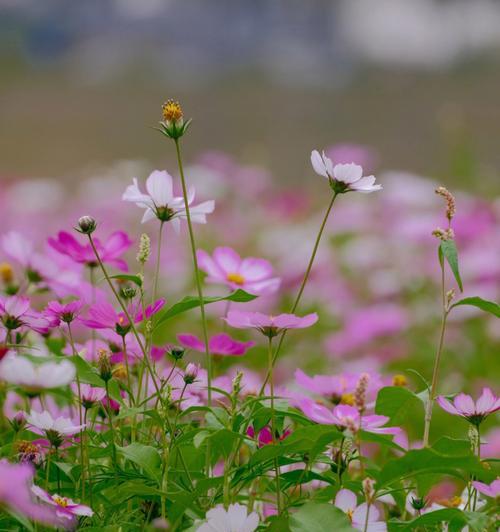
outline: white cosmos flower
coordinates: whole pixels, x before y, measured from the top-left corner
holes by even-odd
[[[207,512],[206,516],[207,522],[198,527],[197,532],[254,532],[257,528],[259,524],[259,519],[258,514],[254,512],[247,514],[247,507],[239,504],[231,504],[226,511],[222,505],[219,505]]]
[[[75,366],[68,360],[64,360],[58,363],[52,361],[36,364],[24,357],[16,355],[14,352],[9,352],[0,363],[0,380],[32,390],[50,389],[68,385],[75,379],[76,373]]]
[[[354,163],[342,164],[333,165],[331,159],[326,156],[323,151],[321,155],[316,149],[311,154],[311,163],[316,173],[328,179],[341,184],[346,187],[346,191],[356,191],[364,193],[369,193],[383,189],[380,184],[375,184],[376,177],[372,175],[363,177],[363,171],[362,167]]]
[[[48,411],[38,412],[32,410],[26,417],[28,424],[44,432],[54,432],[62,436],[70,436],[77,433],[86,426],[85,424],[81,425],[74,425],[71,419],[60,416],[54,419]]]
[[[174,196],[172,176],[168,172],[155,170],[151,173],[146,182],[147,194],[141,192],[136,178],[133,179],[133,184],[128,186],[122,197],[123,200],[134,203],[138,206],[145,209],[144,215],[142,219],[142,223],[157,218],[163,221],[171,221],[177,233],[180,228],[180,219],[186,219],[186,213],[183,196],[178,197]],[[199,204],[190,208],[191,219],[193,223],[206,223],[206,215],[214,211],[215,202],[211,200]],[[191,186],[188,191],[188,205],[191,205],[194,200],[195,194],[195,189]]]

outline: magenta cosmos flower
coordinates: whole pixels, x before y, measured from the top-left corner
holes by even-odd
[[[57,326],[60,322],[71,323],[78,315],[83,306],[83,302],[76,300],[70,302],[66,303],[61,303],[57,301],[52,301],[48,303],[44,313],[48,317],[53,319]]]
[[[128,267],[126,262],[120,258],[129,248],[133,242],[124,231],[120,231],[114,232],[103,244],[99,239],[95,238],[93,240],[99,256],[103,263],[108,264],[122,271],[128,271]],[[94,267],[98,265],[96,257],[90,244],[81,245],[70,233],[62,231],[57,234],[57,239],[53,238],[48,239],[49,245],[61,254],[68,256],[76,262],[89,266]]]
[[[337,405],[332,410],[322,405],[307,397],[302,397],[296,401],[296,405],[307,417],[316,422],[322,424],[329,424],[347,428],[353,432],[357,432],[361,429],[368,432],[383,434],[399,434],[402,430],[398,427],[381,427],[390,420],[388,417],[379,415],[365,415],[361,416],[359,412],[355,407],[348,405]]]
[[[88,312],[89,318],[85,319],[79,318],[87,327],[94,329],[111,329],[121,336],[125,336],[130,330],[131,326],[127,318],[123,312],[117,312],[109,302],[105,301],[101,301],[94,304],[90,307]],[[139,323],[146,319],[148,319],[159,311],[165,304],[165,299],[159,299],[145,309],[144,315],[138,305],[133,305],[129,306],[128,311],[133,319],[134,323]]]
[[[240,342],[231,338],[231,336],[225,333],[221,333],[211,337],[209,341],[209,352],[214,355],[231,356],[241,356],[245,354],[248,349],[255,345],[255,342],[251,341],[247,342]],[[188,334],[179,334],[177,337],[180,343],[185,347],[201,352],[205,352],[205,345],[199,338],[194,335]]]
[[[500,399],[494,395],[490,388],[484,388],[481,395],[475,403],[471,396],[461,393],[457,395],[452,403],[442,396],[437,397],[437,401],[440,406],[449,413],[463,417],[473,424],[477,426],[489,415],[500,409]]]
[[[500,497],[500,478],[495,479],[490,485],[477,481],[473,481],[472,484],[478,491],[485,495],[489,497],[495,498]]]
[[[31,489],[34,494],[41,500],[49,505],[54,507],[57,517],[75,522],[77,516],[92,516],[93,512],[90,507],[76,503],[70,499],[56,494],[51,495],[41,488],[39,486],[33,485]]]
[[[53,525],[57,524],[57,519],[54,513],[51,509],[39,506],[34,500],[31,488],[35,471],[28,463],[16,464],[12,464],[3,458],[0,462],[0,507],[5,507],[16,513],[20,514],[36,521],[42,522],[46,524]]]
[[[309,314],[303,317],[299,317],[293,314],[281,314],[277,316],[266,315],[258,312],[240,311],[235,310],[229,312],[226,318],[222,318],[232,327],[242,329],[252,328],[258,330],[263,334],[267,336],[272,337],[287,329],[297,329],[310,327],[318,321],[318,317],[316,313]]]
[[[212,256],[202,250],[197,250],[197,255],[199,267],[208,275],[207,282],[223,284],[234,290],[239,288],[256,295],[263,295],[273,293],[277,291],[280,285],[280,279],[273,276],[273,268],[269,261],[263,259],[251,257],[242,259],[236,251],[228,247],[217,247],[214,251]]]
[[[174,196],[173,189],[173,181],[172,176],[165,171],[160,171],[156,170],[151,173],[146,182],[146,186],[147,194],[141,192],[136,178],[133,179],[133,184],[128,186],[122,197],[123,200],[134,203],[138,206],[145,209],[144,215],[142,219],[142,223],[150,220],[156,218],[163,222],[171,222],[175,230],[179,233],[180,227],[180,220],[186,218],[185,202],[182,196],[178,197]],[[212,199],[195,206],[190,207],[190,215],[192,223],[206,223],[206,215],[214,211],[215,204]],[[194,200],[195,194],[195,189],[191,186],[188,191],[188,205],[191,205]]]
[[[374,505],[370,505],[363,503],[358,506],[355,493],[347,489],[341,489],[337,494],[335,500],[335,506],[346,513],[354,528],[368,532],[383,532],[387,531],[387,526],[383,521],[379,521],[380,515],[378,508]]]
[[[326,156],[324,152],[321,154],[315,149],[311,154],[311,163],[316,173],[328,179],[333,189],[337,192],[341,193],[351,191],[356,191],[364,193],[369,193],[380,190],[382,186],[375,183],[376,178],[372,175],[363,177],[363,168],[355,163],[342,164],[338,164],[334,166],[330,158]]]
[[[6,298],[0,297],[0,320],[6,329],[10,331],[24,326],[42,334],[47,334],[52,323],[40,314],[30,308],[30,299],[24,296],[11,296]]]

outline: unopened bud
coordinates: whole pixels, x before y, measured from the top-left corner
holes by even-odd
[[[126,299],[132,299],[136,296],[137,292],[136,288],[132,286],[123,286],[120,291],[123,298]]]
[[[113,376],[109,353],[104,349],[98,349],[98,365],[100,377],[106,382],[110,380]]]
[[[452,302],[455,297],[455,291],[454,289],[450,289],[450,290],[446,292],[446,307],[449,308]]]
[[[24,412],[22,411],[18,411],[11,420],[11,425],[13,429],[16,433],[22,430],[26,424],[26,416]]]
[[[181,360],[183,357],[185,353],[185,349],[183,347],[175,345],[172,345],[168,347],[167,351],[168,355],[172,356],[175,360]]]
[[[410,503],[413,508],[418,511],[422,510],[426,506],[426,502],[424,498],[415,497],[411,497],[410,499]]]
[[[97,226],[97,222],[96,221],[93,217],[89,216],[82,216],[78,221],[78,226],[77,230],[82,233],[88,235],[94,232]]]
[[[200,367],[198,364],[190,363],[186,367],[183,378],[186,385],[191,384],[195,381],[198,375]]]
[[[393,376],[392,382],[393,386],[397,386],[402,387],[406,386],[408,384],[407,379],[404,375],[398,374],[397,374]]]
[[[136,257],[138,262],[144,265],[148,260],[150,256],[151,244],[150,238],[147,234],[143,233],[140,237],[139,250]]]
[[[239,371],[238,371],[235,377],[232,382],[232,393],[234,397],[238,396],[241,390],[241,383],[243,376],[243,372]]]
[[[170,99],[162,105],[162,110],[163,120],[160,124],[160,132],[166,136],[175,140],[183,136],[190,124],[191,120],[184,122],[183,111],[179,102]]]
[[[375,491],[374,487],[375,485],[375,481],[367,476],[362,482],[363,491],[366,499],[368,503],[374,502],[373,501],[375,497]]]
[[[3,263],[0,263],[0,277],[2,281],[5,285],[11,285],[14,280],[14,272],[12,267],[9,263],[5,262],[1,262]]]

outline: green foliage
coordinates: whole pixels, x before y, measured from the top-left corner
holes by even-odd
[[[351,525],[348,518],[342,511],[331,504],[325,504],[310,502],[300,507],[298,511],[292,514],[289,521],[289,527],[291,532],[331,532],[334,530],[337,532],[347,532],[356,530]]]
[[[463,286],[459,270],[458,258],[458,254],[455,242],[452,238],[447,240],[441,240],[439,248],[439,258],[441,263],[443,263],[443,257],[446,259],[454,276],[458,286],[461,292],[463,292]]]

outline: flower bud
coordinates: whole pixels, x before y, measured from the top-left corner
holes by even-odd
[[[109,353],[104,349],[98,349],[98,365],[100,377],[106,382],[110,380],[113,376]]]
[[[97,222],[96,221],[93,217],[89,216],[82,216],[78,221],[78,226],[77,230],[82,233],[88,235],[94,232],[97,226]]]
[[[166,136],[175,140],[183,136],[190,124],[191,120],[184,122],[182,106],[178,102],[170,99],[162,105],[162,109],[163,121],[161,121],[159,131]]]
[[[176,360],[181,360],[183,357],[185,353],[185,349],[183,347],[175,345],[172,345],[167,348],[167,354],[171,356]]]
[[[422,510],[426,506],[426,502],[424,498],[412,497],[410,499],[410,503],[412,507],[413,508],[418,511]]]
[[[375,491],[374,487],[375,485],[375,481],[367,476],[362,482],[363,491],[366,499],[368,503],[374,502],[373,501],[375,497]]]
[[[191,384],[196,381],[200,367],[198,364],[190,363],[186,367],[183,378],[186,385]]]
[[[149,260],[151,248],[151,242],[149,236],[143,232],[140,237],[139,250],[136,258],[139,263],[144,264]]]
[[[26,424],[26,416],[24,412],[22,411],[18,411],[11,420],[11,425],[13,429],[16,433],[22,430]]]
[[[13,283],[14,279],[14,272],[12,267],[10,263],[5,262],[1,262],[3,263],[0,263],[0,277],[2,281],[5,285],[10,285]]]
[[[407,379],[404,375],[398,374],[397,374],[393,376],[392,383],[393,386],[403,387],[407,385],[408,383]]]

